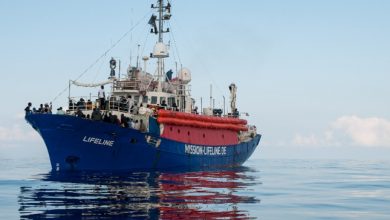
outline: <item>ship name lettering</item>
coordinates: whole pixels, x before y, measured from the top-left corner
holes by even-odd
[[[84,136],[83,141],[83,142],[90,143],[98,145],[101,145],[111,147],[114,145],[114,141],[110,140],[106,140],[94,137],[90,137]]]
[[[186,154],[199,155],[208,155],[212,156],[217,155],[226,155],[226,147],[224,146],[212,146],[214,147],[208,146],[202,146],[186,144],[185,147],[185,152]]]

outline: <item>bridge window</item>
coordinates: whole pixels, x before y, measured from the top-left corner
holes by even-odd
[[[166,97],[160,97],[160,106],[162,104],[165,99],[166,101]]]
[[[143,96],[142,103],[148,103],[148,96]],[[145,107],[146,107],[146,106],[145,105]]]
[[[175,103],[175,98],[173,97],[169,97],[168,100],[168,106],[173,106],[174,101]]]
[[[157,96],[152,96],[151,99],[151,104],[157,104]]]

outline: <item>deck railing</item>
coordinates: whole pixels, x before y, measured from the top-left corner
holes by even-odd
[[[79,109],[83,111],[89,110],[93,110],[95,107],[99,107],[100,109],[101,110],[125,112],[129,112],[129,107],[127,103],[127,100],[114,100],[113,97],[109,97],[106,101],[105,100],[104,107],[102,107],[100,101],[97,97],[92,97],[95,99],[87,99],[87,101],[85,101],[87,97],[72,97],[69,102],[68,107],[68,111],[77,111],[77,109]],[[83,99],[84,101],[80,100]]]
[[[98,98],[97,96],[81,96],[79,97],[70,97],[69,99],[68,106],[68,110],[72,111],[76,111],[78,107],[81,110],[93,110],[93,108],[97,106]]]
[[[114,89],[118,90],[140,90],[140,83],[142,83],[138,80],[129,80],[127,81],[115,81],[114,84]]]

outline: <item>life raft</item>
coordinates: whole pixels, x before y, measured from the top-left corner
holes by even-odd
[[[224,118],[209,116],[198,115],[187,113],[170,111],[166,110],[159,110],[157,119],[158,123],[173,125],[183,126],[187,126],[201,128],[217,129],[239,131],[247,131],[248,129],[246,125],[247,121],[242,119],[232,118]]]
[[[233,118],[217,117],[213,116],[209,116],[193,114],[188,113],[171,111],[162,109],[158,110],[158,116],[160,117],[177,118],[189,120],[193,120],[200,121],[216,123],[222,123],[237,124],[246,125],[247,121],[243,119]]]

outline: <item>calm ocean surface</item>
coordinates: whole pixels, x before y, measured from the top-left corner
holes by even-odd
[[[46,157],[38,158],[12,159],[0,158],[0,219],[80,219],[108,219],[114,217],[121,219],[140,218],[158,219],[197,218],[228,218],[291,219],[390,219],[390,161],[312,160],[250,160],[241,169],[207,172],[163,173],[65,173],[50,172],[49,164]]]

